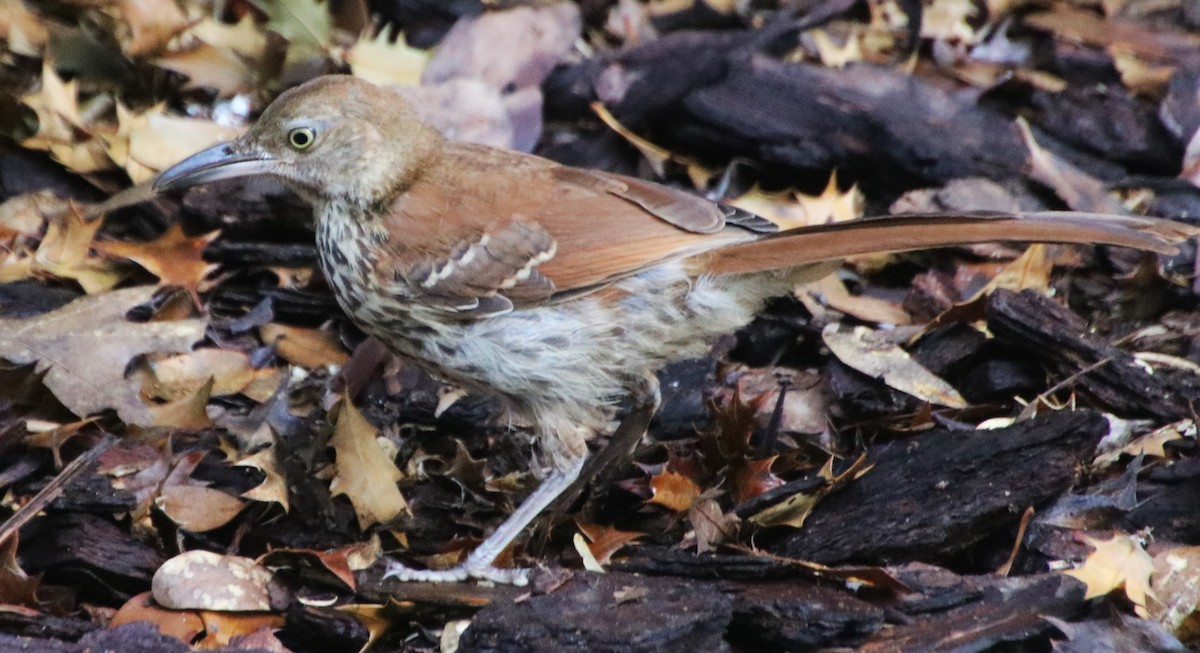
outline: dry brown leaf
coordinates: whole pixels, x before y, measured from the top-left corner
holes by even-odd
[[[241,130],[221,125],[210,120],[166,115],[162,104],[138,114],[118,103],[117,107],[118,127],[115,133],[103,137],[108,158],[124,168],[135,184],[151,180],[161,171],[196,152],[221,142],[231,140],[240,134]]]
[[[360,527],[364,530],[374,524],[387,522],[410,510],[396,484],[404,476],[376,441],[378,430],[363,418],[360,412],[349,401],[342,401],[334,433],[330,441],[336,452],[336,474],[329,489],[333,495],[346,495],[354,507]]]
[[[968,0],[935,0],[921,13],[921,37],[928,39],[950,41],[971,44],[979,42],[980,36],[969,22],[978,12],[976,4]]]
[[[1101,540],[1085,536],[1083,538],[1094,550],[1080,567],[1063,572],[1087,584],[1086,600],[1105,595],[1122,588],[1126,596],[1133,603],[1138,616],[1148,618],[1147,598],[1154,598],[1150,580],[1153,570],[1153,561],[1137,539],[1127,534],[1115,533],[1111,539]]]
[[[657,176],[661,177],[665,176],[665,166],[668,161],[674,160],[675,156],[670,151],[651,142],[639,136],[621,124],[611,112],[601,102],[594,102],[590,105],[593,112],[611,129],[626,140],[642,154]]]
[[[255,72],[244,59],[231,50],[220,48],[202,42],[198,42],[189,47],[157,58],[154,63],[158,66],[184,75],[189,79],[184,88],[211,88],[216,90],[219,97],[229,97],[252,89],[255,82]]]
[[[739,504],[784,484],[783,480],[771,472],[771,467],[778,456],[772,456],[762,459],[747,459],[734,464],[729,476],[733,498],[735,503]]]
[[[274,614],[210,611],[201,611],[199,614],[205,625],[206,636],[194,645],[197,650],[209,650],[229,647],[236,639],[238,643],[237,649],[246,650],[246,646],[241,643],[244,639],[261,633],[278,631],[286,622],[282,614]]]
[[[172,610],[165,609],[155,604],[150,592],[144,592],[133,597],[118,609],[108,624],[111,629],[125,624],[142,621],[154,624],[162,634],[190,644],[205,630],[204,622],[194,611]]]
[[[840,45],[834,42],[826,30],[812,30],[808,33],[812,40],[822,65],[829,68],[843,68],[849,64],[863,60],[863,53],[860,44],[860,40],[857,30],[853,30],[845,37],[845,41]]]
[[[361,650],[369,650],[372,644],[386,633],[393,630],[396,625],[409,623],[412,618],[414,604],[409,602],[400,602],[392,599],[386,604],[349,604],[338,606],[336,610],[353,618],[369,632],[368,640]]]
[[[668,467],[664,467],[662,471],[650,478],[650,488],[652,495],[646,502],[661,505],[675,512],[684,512],[689,510],[700,495],[701,489],[694,481]]]
[[[171,401],[193,394],[211,378],[213,382],[212,394],[217,396],[241,393],[257,402],[264,402],[271,398],[278,387],[283,371],[275,368],[253,369],[247,355],[243,352],[210,348],[201,348],[189,353],[176,355],[150,361],[148,365],[153,374],[143,389],[145,393],[157,399]]]
[[[271,609],[268,586],[273,574],[250,558],[222,555],[204,550],[193,550],[181,554],[165,562],[155,573],[152,580],[152,595],[158,604],[169,609],[182,610],[230,611],[267,611]]]
[[[69,202],[57,196],[52,190],[42,190],[12,197],[0,204],[0,230],[15,235],[30,237],[38,235],[48,214],[67,213]]]
[[[213,380],[210,376],[204,383],[192,393],[171,401],[159,404],[151,402],[143,391],[142,396],[147,402],[147,406],[153,417],[155,426],[187,430],[198,430],[211,427],[214,423],[207,413],[207,405],[212,393]]]
[[[129,57],[138,57],[159,50],[166,45],[169,40],[184,30],[188,25],[187,17],[173,0],[119,0],[119,14],[122,24],[128,26],[131,33],[131,40],[127,43],[123,43],[123,49]]]
[[[263,448],[252,455],[237,462],[234,466],[244,466],[259,470],[266,476],[263,482],[254,488],[242,493],[241,497],[257,501],[278,503],[285,512],[289,511],[290,506],[287,488],[287,480],[279,468],[274,445]]]
[[[1030,153],[1029,162],[1029,174],[1031,178],[1050,187],[1072,210],[1102,213],[1121,214],[1126,212],[1121,204],[1109,194],[1107,187],[1103,182],[1043,148],[1037,143],[1027,121],[1022,117],[1017,119],[1017,125]]]
[[[44,19],[29,11],[24,0],[0,0],[0,39],[5,42],[8,50],[15,54],[28,57],[41,57],[48,38]]]
[[[179,224],[172,226],[157,239],[144,243],[121,241],[99,241],[94,244],[95,249],[108,255],[126,258],[136,263],[158,278],[163,285],[178,285],[194,293],[198,291],[203,280],[217,265],[203,261],[203,250],[220,232],[215,232],[190,238],[185,236]]]
[[[1166,443],[1182,439],[1186,431],[1195,431],[1196,425],[1191,419],[1185,419],[1174,423],[1168,424],[1137,437],[1124,446],[1114,450],[1102,453],[1095,458],[1093,465],[1102,466],[1116,463],[1121,456],[1135,457],[1140,456],[1151,456],[1161,458],[1169,457],[1164,447]]]
[[[104,151],[103,143],[91,136],[89,127],[84,121],[80,112],[77,81],[65,82],[60,78],[47,58],[43,63],[42,82],[38,91],[24,95],[20,100],[37,114],[38,122],[38,133],[22,142],[23,147],[51,152],[55,159],[74,172],[88,173],[111,168],[113,164]]]
[[[735,513],[724,513],[716,500],[708,496],[704,496],[695,501],[688,513],[688,517],[694,536],[697,554],[702,554],[712,551],[720,544],[736,536],[740,522]]]
[[[88,294],[100,293],[111,289],[124,276],[114,263],[90,256],[93,238],[101,225],[101,220],[87,222],[72,203],[57,206],[48,206],[46,216],[48,223],[47,231],[38,248],[34,260],[35,271],[63,278],[75,279]]]
[[[576,523],[588,540],[588,548],[595,560],[602,565],[610,564],[614,555],[626,546],[640,538],[645,537],[645,533],[619,530],[611,527],[594,524]]]
[[[270,323],[259,328],[260,337],[264,343],[273,344],[278,354],[289,363],[309,369],[314,369],[329,366],[343,366],[349,361],[349,355],[334,335],[325,329],[309,329],[274,323]]]
[[[1120,43],[1109,46],[1109,53],[1125,87],[1133,93],[1155,101],[1161,100],[1166,94],[1168,85],[1176,70],[1175,66],[1158,64],[1139,56]]]
[[[28,576],[20,566],[16,558],[18,547],[19,535],[14,532],[5,540],[0,542],[0,605],[23,606],[34,608],[39,606],[36,595],[36,591],[40,582],[38,578]]]
[[[182,529],[193,532],[205,532],[219,528],[227,524],[239,514],[245,505],[242,501],[222,491],[210,488],[192,485],[179,485],[163,488],[155,502],[157,507],[172,521]]]
[[[252,3],[268,14],[270,18],[266,28],[284,37],[288,42],[286,64],[291,65],[311,59],[324,57],[331,43],[333,34],[333,25],[328,4],[319,0],[256,0]]]
[[[843,330],[840,324],[834,323],[826,326],[822,333],[823,342],[838,359],[848,366],[870,377],[879,379],[890,387],[932,404],[956,408],[964,408],[969,404],[953,387],[921,365],[896,343],[890,341],[875,331],[863,326],[857,326],[849,330]]]
[[[39,370],[48,369],[44,382],[60,401],[77,415],[86,416],[107,408],[115,408],[125,423],[146,426],[154,425],[152,413],[143,402],[135,385],[124,378],[123,371],[134,356],[150,353],[187,351],[204,336],[205,322],[197,319],[166,322],[132,323],[124,319],[128,310],[149,300],[155,291],[151,286],[140,286],[81,298],[55,311],[24,320],[0,319],[0,357],[21,364],[37,362]]]
[[[737,198],[727,200],[728,203],[766,218],[777,224],[783,229],[847,221],[861,216],[862,196],[856,185],[843,192],[839,188],[835,171],[830,177],[824,190],[818,195],[807,195],[799,192],[777,193],[766,193],[756,188]]]

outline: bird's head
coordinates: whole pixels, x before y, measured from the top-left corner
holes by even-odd
[[[262,175],[277,176],[311,201],[384,202],[413,182],[429,159],[436,154],[441,137],[434,129],[421,122],[411,107],[397,95],[351,76],[324,76],[283,93],[266,109],[259,120],[240,138],[199,152],[163,172],[154,183],[155,191],[167,191],[229,178]]]

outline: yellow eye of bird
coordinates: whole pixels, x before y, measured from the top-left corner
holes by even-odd
[[[313,144],[315,140],[315,133],[311,128],[305,127],[301,127],[290,130],[287,136],[290,146],[299,151],[305,150]]]

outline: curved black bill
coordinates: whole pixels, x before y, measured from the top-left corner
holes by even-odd
[[[223,179],[269,173],[275,160],[266,156],[251,154],[243,154],[235,152],[230,143],[224,143],[201,151],[187,158],[160,174],[153,184],[154,191],[161,192],[179,189]]]

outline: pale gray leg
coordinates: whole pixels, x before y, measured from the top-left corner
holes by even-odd
[[[528,569],[500,569],[491,565],[505,549],[536,517],[578,477],[584,461],[580,459],[567,470],[554,470],[518,508],[459,565],[448,570],[416,570],[390,560],[384,578],[396,578],[402,581],[457,582],[472,578],[520,586],[528,583]]]

